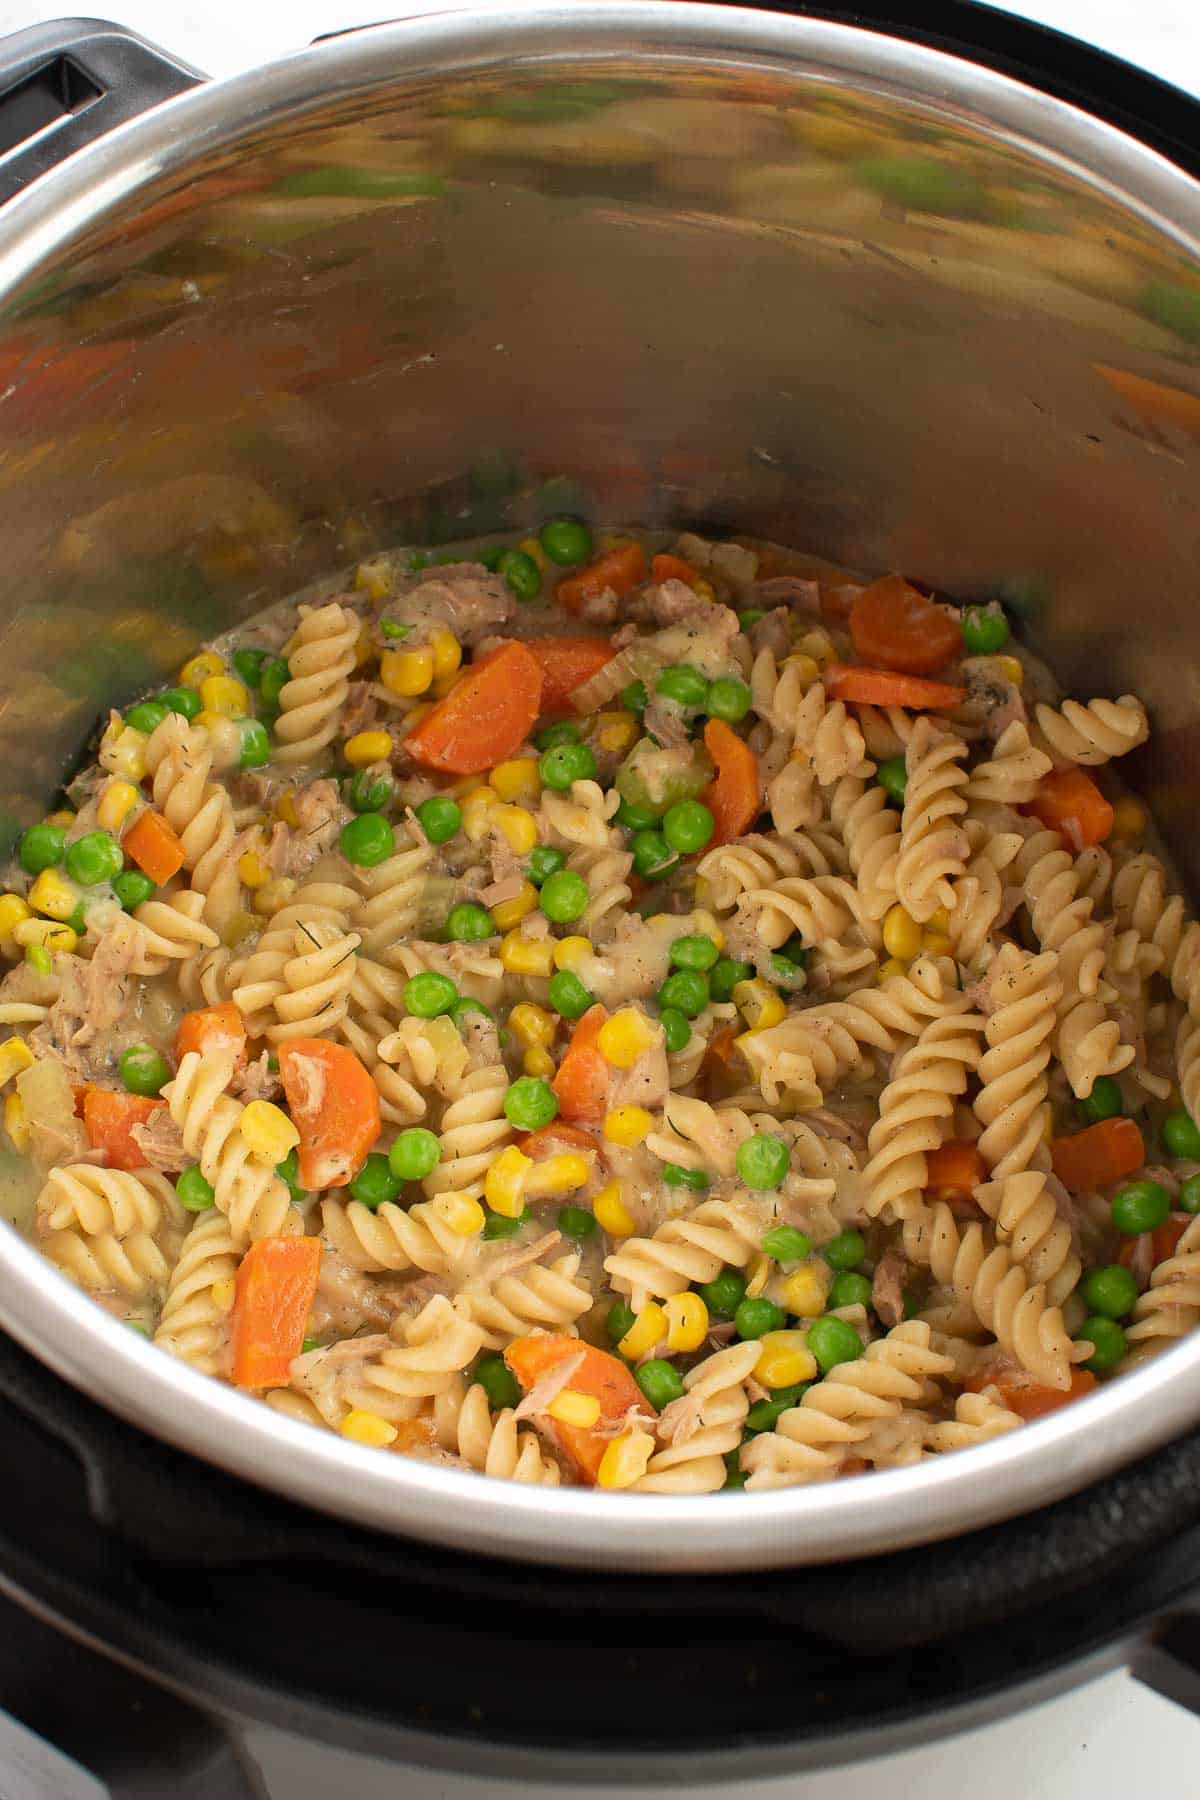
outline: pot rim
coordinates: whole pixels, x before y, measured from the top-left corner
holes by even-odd
[[[0,1234],[0,1318],[12,1335],[47,1366],[107,1409],[189,1453],[316,1510],[462,1550],[582,1568],[659,1572],[740,1570],[877,1554],[960,1534],[1059,1500],[1159,1446],[1200,1419],[1200,1332],[1087,1399],[969,1452],[844,1483],[705,1497],[611,1496],[579,1488],[542,1489],[498,1482],[406,1457],[388,1457],[295,1422],[167,1357],[91,1303],[30,1244],[8,1226]],[[35,182],[0,212],[0,294],[148,184],[268,122],[312,112],[335,97],[486,67],[666,58],[677,67],[719,65],[830,79],[970,125],[1107,197],[1200,256],[1200,185],[1152,149],[1077,108],[961,58],[844,24],[748,9],[664,0],[532,0],[526,4],[434,13],[333,38],[264,67],[206,84],[119,128]]]

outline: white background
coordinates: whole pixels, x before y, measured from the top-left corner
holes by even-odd
[[[1200,1788],[1200,1721],[1141,1689],[1125,1675],[1112,1675],[1058,1701],[951,1742],[833,1773],[703,1790],[716,1800],[877,1800],[1089,1800],[1124,1792],[1146,1797],[1193,1794]],[[418,0],[266,0],[119,0],[96,8],[212,75],[228,74],[302,46],[318,34],[425,9]],[[1200,94],[1200,0],[1031,0],[1010,9],[1077,36]],[[274,1800],[326,1800],[338,1794],[360,1800],[505,1800],[519,1791],[505,1784],[385,1768],[364,1758],[343,1758],[257,1728],[247,1740]],[[0,0],[0,30],[7,31],[88,7],[46,4],[46,0]],[[621,1800],[646,1800],[651,1791],[625,1787]],[[540,1790],[550,1800],[578,1790]],[[670,1704],[670,1671],[664,1671],[664,1700]],[[617,1790],[593,1789],[596,1800],[607,1800]],[[0,1794],[10,1791],[0,1764]]]

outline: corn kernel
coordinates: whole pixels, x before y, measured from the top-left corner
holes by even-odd
[[[949,914],[946,908],[937,908],[925,923],[926,931],[948,934],[951,927]]]
[[[1140,836],[1145,830],[1147,823],[1147,815],[1143,806],[1131,796],[1123,796],[1113,804],[1113,817],[1112,836],[1119,838],[1128,838]]]
[[[604,1453],[597,1471],[597,1485],[602,1489],[617,1490],[632,1487],[644,1474],[655,1449],[655,1440],[650,1434],[636,1429],[611,1440]]]
[[[482,785],[461,796],[462,828],[469,841],[478,843],[486,836],[490,828],[490,815],[497,802],[496,794],[487,785]]]
[[[81,892],[75,885],[56,869],[46,869],[41,872],[30,888],[28,898],[30,904],[36,911],[54,919],[66,922],[71,918],[80,902]]]
[[[222,659],[216,652],[205,651],[197,654],[184,663],[179,672],[179,684],[200,690],[203,682],[207,679],[220,676],[224,673],[225,665]]]
[[[640,735],[640,726],[636,718],[627,711],[616,710],[609,712],[600,712],[596,718],[596,742],[599,749],[610,754],[625,755],[632,747]]]
[[[587,938],[579,935],[573,935],[559,940],[554,944],[553,959],[556,969],[577,973],[589,964],[595,953],[591,943]]]
[[[365,1409],[353,1408],[342,1421],[339,1428],[342,1435],[352,1441],[372,1448],[385,1448],[397,1438],[397,1428],[382,1417]]]
[[[599,1031],[597,1041],[601,1054],[611,1066],[622,1070],[632,1068],[644,1052],[656,1042],[656,1030],[647,1017],[631,1006],[620,1009],[604,1022]]]
[[[654,1118],[648,1110],[636,1105],[622,1105],[610,1110],[605,1117],[603,1129],[605,1138],[621,1147],[631,1148],[642,1142],[653,1128]]]
[[[1010,655],[1001,655],[995,658],[998,669],[1011,684],[1018,688],[1022,686],[1024,678],[1024,669],[1022,663],[1017,658]]]
[[[592,1209],[595,1217],[602,1230],[613,1238],[622,1239],[633,1235],[636,1229],[636,1223],[624,1203],[620,1181],[612,1180],[593,1198]]]
[[[390,734],[382,729],[357,733],[348,739],[343,746],[344,759],[353,767],[365,767],[371,764],[385,761],[391,756],[394,745]]]
[[[519,1042],[527,1047],[541,1046],[546,1047],[553,1041],[557,1027],[556,1019],[544,1008],[528,1002],[520,1002],[511,1009],[507,1021],[508,1026]]]
[[[232,1277],[213,1282],[210,1291],[213,1306],[221,1313],[228,1313],[232,1311],[236,1298],[236,1279]]]
[[[532,1159],[526,1156],[515,1145],[508,1145],[486,1171],[484,1188],[487,1204],[493,1211],[510,1218],[519,1218],[524,1208],[523,1194],[525,1181],[534,1165]]]
[[[465,1238],[477,1235],[482,1231],[485,1223],[485,1212],[475,1198],[463,1192],[446,1192],[436,1197],[432,1203],[435,1210],[449,1230],[455,1235]]]
[[[709,1325],[709,1314],[704,1299],[697,1293],[689,1291],[669,1297],[663,1306],[668,1321],[667,1346],[672,1353],[693,1351],[700,1348],[704,1341]]]
[[[697,577],[690,584],[697,596],[709,602],[715,602],[715,591],[712,584],[703,577]]]
[[[818,1371],[816,1360],[807,1346],[806,1333],[795,1330],[781,1330],[767,1333],[760,1339],[760,1353],[754,1369],[755,1377],[767,1388],[787,1387],[815,1378]]]
[[[139,789],[128,781],[117,779],[107,785],[97,805],[97,824],[103,829],[115,835],[119,832],[128,816],[141,800]]]
[[[668,1327],[667,1315],[656,1301],[649,1301],[636,1316],[634,1323],[620,1341],[617,1347],[620,1355],[631,1361],[646,1355],[666,1338]]]
[[[296,805],[295,791],[291,789],[285,789],[276,800],[275,807],[276,814],[279,820],[293,829],[300,827],[300,820]]]
[[[522,1061],[523,1074],[545,1080],[552,1080],[556,1067],[553,1057],[543,1046],[534,1046],[525,1051]]]
[[[75,813],[67,809],[63,809],[47,815],[47,823],[64,827],[68,827],[73,824],[76,817]]]
[[[297,884],[294,879],[284,877],[271,880],[255,894],[253,905],[255,912],[261,916],[268,917],[285,906],[295,893]]]
[[[897,958],[889,958],[880,965],[878,972],[877,980],[880,985],[889,980],[907,976],[909,967],[908,962]]]
[[[256,890],[265,887],[271,879],[270,869],[259,854],[253,851],[247,851],[238,860],[238,873],[240,882],[249,889]]]
[[[773,1263],[771,1258],[764,1254],[755,1258],[749,1267],[746,1288],[746,1297],[756,1298],[763,1294],[773,1272]]]
[[[552,940],[547,938],[537,939],[524,937],[518,928],[507,932],[501,942],[499,954],[502,967],[509,973],[547,978],[553,970]]]
[[[14,942],[23,947],[40,946],[51,952],[75,952],[79,940],[76,932],[67,924],[44,918],[32,918],[18,922],[12,934]]]
[[[36,1058],[25,1041],[13,1035],[0,1046],[0,1087],[4,1086],[19,1073],[33,1065]]]
[[[531,758],[514,758],[500,762],[490,771],[489,784],[499,800],[513,804],[536,803],[540,797],[541,785],[537,761]]]
[[[366,593],[373,602],[378,603],[385,599],[391,591],[392,583],[390,569],[385,557],[374,557],[358,565],[355,575],[355,589]]]
[[[32,1134],[23,1100],[18,1092],[14,1091],[6,1097],[4,1109],[4,1122],[7,1133],[15,1149],[22,1154],[28,1150],[31,1142]]]
[[[98,754],[99,763],[108,772],[136,784],[142,780],[146,773],[145,748],[148,741],[148,736],[132,727],[110,725],[103,735]]]
[[[538,538],[533,535],[520,541],[517,548],[532,559],[537,565],[540,571],[545,574],[550,567],[548,559]]]
[[[782,1022],[786,1016],[786,1004],[765,979],[757,977],[736,984],[733,990],[733,999],[751,1034],[768,1029]]]
[[[591,1164],[589,1157],[578,1152],[568,1152],[552,1156],[536,1163],[525,1180],[524,1193],[528,1196],[557,1195],[573,1191],[585,1185],[589,1177]]]
[[[0,894],[0,944],[10,944],[13,940],[14,927],[32,917],[31,909],[24,899],[13,893]]]
[[[723,951],[725,946],[725,937],[722,929],[713,913],[705,908],[698,907],[693,911],[691,929],[695,933],[707,936],[713,941],[719,951]]]
[[[498,930],[509,933],[523,919],[535,911],[538,905],[538,891],[526,880],[517,894],[510,899],[499,902],[492,908],[492,918]],[[547,953],[552,959],[552,950],[548,948]]]
[[[820,627],[815,627],[799,636],[795,645],[796,652],[810,656],[818,666],[818,670],[827,663],[837,661],[838,657],[834,644],[826,631]]]
[[[785,666],[795,671],[796,679],[806,688],[819,678],[820,666],[813,656],[803,653],[799,653],[785,658]]]
[[[201,682],[200,691],[203,709],[219,716],[234,719],[244,718],[249,712],[249,695],[244,683],[237,678],[226,675],[213,675]]]
[[[826,1285],[815,1267],[809,1265],[794,1270],[784,1281],[782,1287],[782,1299],[787,1311],[795,1316],[809,1318],[818,1316],[824,1311],[827,1297]]]
[[[238,722],[229,716],[209,710],[202,710],[194,719],[193,724],[204,729],[207,735],[207,749],[212,758],[213,768],[218,771],[230,769],[239,764],[242,752],[242,743]]]
[[[922,937],[922,950],[928,955],[935,957],[953,956],[953,946],[950,938],[947,934],[926,929]]]
[[[278,1106],[263,1100],[254,1100],[245,1106],[238,1123],[241,1135],[250,1152],[274,1165],[283,1160],[300,1139],[300,1134],[296,1126]]]
[[[489,816],[492,827],[500,832],[510,849],[518,856],[527,855],[537,845],[537,826],[533,814],[526,808],[514,805],[497,803]]]
[[[584,1429],[590,1429],[598,1422],[601,1412],[600,1400],[595,1396],[564,1388],[551,1401],[546,1409],[549,1416],[562,1423]]]
[[[433,674],[436,679],[441,680],[456,673],[462,663],[462,648],[456,637],[445,626],[436,626],[431,633],[429,647],[433,657]]]
[[[407,650],[385,650],[380,657],[380,677],[383,685],[398,696],[415,698],[427,692],[434,678],[434,654],[431,647],[425,646]]]
[[[922,946],[922,929],[902,905],[896,904],[889,909],[884,918],[882,932],[884,946],[890,956],[909,961],[919,954]]]

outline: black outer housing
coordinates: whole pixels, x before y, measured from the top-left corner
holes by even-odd
[[[1200,1432],[1041,1512],[943,1543],[850,1563],[757,1575],[624,1577],[579,1570],[567,1572],[468,1557],[328,1519],[190,1458],[119,1421],[0,1337],[0,1421],[12,1476],[0,1485],[0,1593],[33,1612],[0,1638],[0,1696],[9,1709],[100,1772],[119,1796],[178,1791],[181,1800],[233,1800],[256,1789],[211,1715],[251,1717],[381,1754],[513,1776],[690,1781],[796,1770],[921,1742],[1046,1695],[1125,1659],[1156,1689],[1200,1711],[1200,1623],[1194,1589],[1200,1558]],[[775,6],[921,42],[994,68],[1103,117],[1200,175],[1200,106],[1168,85],[1056,33],[963,0],[893,0],[875,10]],[[99,21],[64,21],[0,40],[0,135],[12,88],[64,55],[102,94],[0,163],[0,199],[120,122],[194,84],[198,76],[133,35]],[[120,1667],[91,1656],[91,1677],[111,1703],[60,1715],[57,1640],[51,1625],[119,1660]],[[127,1734],[111,1728],[140,1694],[146,1720],[131,1764]],[[617,1751],[606,1721],[621,1721]]]

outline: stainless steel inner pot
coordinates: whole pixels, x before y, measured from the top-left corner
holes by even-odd
[[[381,544],[466,538],[513,517],[544,484],[610,518],[753,530],[869,571],[896,567],[961,597],[1004,595],[1075,693],[1139,691],[1157,722],[1139,777],[1184,870],[1200,876],[1189,779],[1200,719],[1200,635],[1196,623],[1200,187],[1157,154],[1078,110],[961,60],[844,26],[750,10],[618,0],[447,13],[362,32],[175,100],[75,157],[0,212],[0,515],[8,570],[0,616],[0,806],[13,823],[30,819],[79,752],[103,707],[173,670],[194,642]],[[361,1449],[296,1425],[168,1360],[87,1302],[12,1231],[0,1230],[0,1301],[5,1325],[51,1368],[127,1418],[208,1460],[330,1513],[477,1551],[597,1567],[718,1570],[866,1555],[974,1528],[1071,1493],[1200,1418],[1200,1337],[1084,1402],[974,1453],[826,1487],[682,1500],[523,1489]]]

